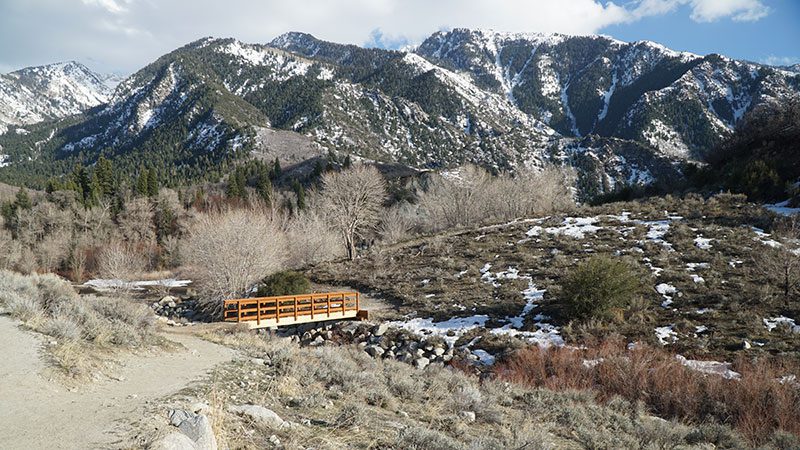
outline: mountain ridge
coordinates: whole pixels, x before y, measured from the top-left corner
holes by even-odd
[[[485,30],[457,29],[433,34],[412,51],[382,50],[323,41],[307,33],[288,32],[265,44],[247,44],[231,38],[202,38],[166,54],[120,83],[107,104],[88,112],[85,118],[67,118],[63,124],[42,125],[38,140],[0,137],[8,165],[3,172],[32,171],[34,165],[78,160],[90,164],[103,150],[123,158],[139,159],[155,153],[170,173],[192,179],[210,167],[258,152],[260,129],[269,128],[299,133],[314,141],[321,153],[333,151],[420,168],[447,167],[471,161],[500,171],[556,163],[593,168],[580,174],[593,192],[604,193],[632,183],[639,184],[680,176],[680,165],[703,160],[705,153],[728,135],[745,113],[758,105],[800,92],[800,77],[783,70],[719,56],[676,52],[651,41],[628,43],[600,35],[582,36],[536,33],[508,33]],[[634,151],[636,164],[618,154]]]

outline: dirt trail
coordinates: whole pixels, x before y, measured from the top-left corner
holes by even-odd
[[[16,321],[0,316],[0,449],[45,449],[117,448],[122,445],[121,436],[125,431],[126,425],[141,418],[147,402],[172,394],[204,374],[215,365],[233,359],[233,350],[200,339],[190,334],[165,333],[164,337],[184,345],[187,350],[148,356],[129,356],[122,359],[122,366],[118,373],[119,381],[105,379],[88,384],[75,393],[43,377],[42,373],[46,368],[39,351],[42,341],[40,336],[20,329]]]

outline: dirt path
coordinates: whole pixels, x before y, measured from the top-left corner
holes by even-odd
[[[37,335],[20,329],[16,322],[7,317],[0,317],[0,449],[39,449],[117,448],[126,425],[141,418],[147,402],[172,394],[204,374],[215,365],[232,359],[235,354],[232,350],[200,339],[189,334],[163,334],[166,338],[183,344],[188,350],[149,356],[131,356],[123,358],[118,380],[103,380],[94,382],[73,393],[64,387],[45,378],[41,374],[46,367],[40,356],[41,338]]]

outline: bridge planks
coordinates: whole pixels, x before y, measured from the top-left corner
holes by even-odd
[[[363,317],[365,312],[359,310],[360,304],[360,294],[356,292],[332,292],[324,293],[224,300],[223,311],[223,317],[225,321],[247,323],[252,328],[274,327],[278,326],[329,320]]]

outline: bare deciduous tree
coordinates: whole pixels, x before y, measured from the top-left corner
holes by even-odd
[[[513,174],[504,174],[494,177],[479,167],[469,165],[440,175],[434,175],[429,179],[426,187],[419,200],[419,217],[421,228],[429,231],[472,226],[493,221],[510,220],[526,216],[546,214],[571,208],[574,204],[572,188],[574,184],[574,171],[557,167],[547,167],[539,169],[522,169]]]
[[[136,198],[127,203],[124,210],[119,216],[118,221],[120,230],[123,236],[128,242],[135,243],[145,246],[152,245],[155,241],[156,234],[153,220],[154,216],[154,210],[149,200],[145,198]]]
[[[772,285],[777,288],[787,306],[800,290],[800,254],[794,249],[788,248],[783,244],[772,244],[758,251],[755,256],[755,266],[758,271],[769,280]],[[800,219],[795,215],[777,222],[773,236],[782,242],[796,244],[800,235]]]
[[[119,240],[114,240],[105,246],[100,252],[98,256],[98,268],[100,275],[104,278],[130,281],[139,274],[144,271],[146,264],[146,258],[136,249],[132,243],[123,242]]]
[[[361,164],[339,172],[329,172],[322,176],[322,202],[321,206],[331,222],[335,225],[342,238],[349,259],[354,259],[356,255],[356,247],[357,239],[363,238],[366,232],[374,228],[379,223],[383,203],[386,198],[386,183],[383,177],[375,167]]]
[[[263,211],[243,210],[232,210],[199,215],[189,229],[182,250],[187,265],[186,269],[198,285],[203,295],[203,307],[208,313],[218,314],[221,309],[223,299],[244,296],[253,284],[282,267],[285,244],[283,234],[267,216]]]
[[[288,252],[287,266],[294,268],[299,268],[311,264],[335,259],[342,256],[344,252],[337,234],[328,224],[323,216],[310,208],[288,222],[286,226],[286,232]]]

